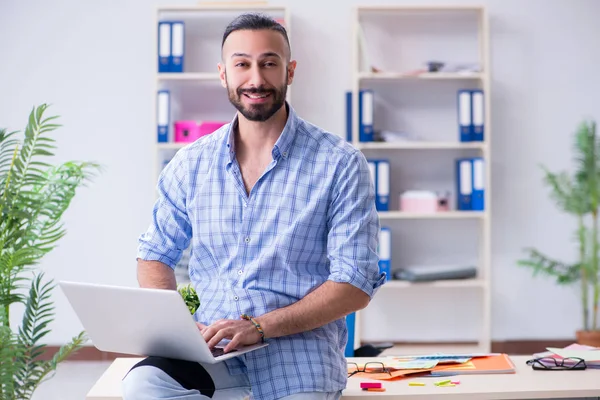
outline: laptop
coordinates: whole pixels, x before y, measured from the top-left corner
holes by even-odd
[[[202,335],[194,319],[179,292],[171,290],[125,287],[76,282],[60,281],[59,285],[73,308],[92,343],[98,350],[140,356],[157,356],[211,364],[217,363],[266,346],[267,342],[238,348],[227,353],[223,351],[224,346],[216,346],[211,350]]]

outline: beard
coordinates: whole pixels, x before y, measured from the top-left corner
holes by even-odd
[[[285,103],[287,88],[286,82],[278,88],[270,88],[263,85],[259,87],[247,89],[236,88],[235,90],[230,87],[227,81],[227,90],[230,103],[249,121],[262,122],[266,121],[276,113]],[[245,94],[254,95],[268,95],[271,101],[263,104],[254,104],[244,105],[242,98]]]

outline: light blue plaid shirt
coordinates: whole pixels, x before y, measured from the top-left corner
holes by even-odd
[[[377,251],[379,224],[374,198],[374,190],[366,160],[362,154],[339,137],[324,131],[298,117],[291,106],[287,104],[289,112],[287,123],[272,151],[273,160],[247,196],[235,154],[232,126],[237,126],[237,118],[217,131],[181,149],[161,173],[158,183],[159,197],[154,208],[152,225],[140,238],[138,257],[145,260],[156,260],[174,268],[191,241],[190,277],[202,304],[195,316],[198,321],[209,324],[219,319],[239,319],[243,313],[256,317],[296,302],[327,280],[350,283],[371,296],[384,281],[384,275],[379,272]],[[305,391],[339,391],[346,387],[347,369],[344,351],[347,340],[346,322],[343,318],[312,331],[268,340],[269,346],[226,361],[231,374],[248,373],[254,398],[270,400]]]

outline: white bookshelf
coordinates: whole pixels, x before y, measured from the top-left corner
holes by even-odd
[[[177,151],[190,143],[174,141],[174,122],[178,120],[195,120],[199,122],[203,120],[230,122],[234,117],[236,110],[229,102],[226,89],[221,86],[217,65],[221,60],[221,40],[226,26],[237,16],[246,12],[257,12],[265,14],[283,22],[287,31],[289,41],[292,42],[290,13],[288,7],[267,5],[249,2],[248,4],[239,3],[235,4],[207,4],[172,6],[160,6],[156,8],[154,39],[155,56],[153,60],[155,66],[154,91],[152,113],[154,132],[154,149],[155,156],[152,181],[154,185],[166,162],[172,158]],[[158,25],[160,21],[184,21],[184,72],[159,72],[157,68],[158,52]],[[157,100],[159,90],[169,90],[171,99],[168,142],[158,142],[156,129],[157,123]],[[187,265],[190,253],[186,251],[176,270],[176,277],[179,284],[186,284],[189,280],[187,274]],[[291,102],[291,87],[287,87],[287,100]]]
[[[491,206],[491,115],[489,41],[489,29],[486,9],[478,6],[400,6],[387,5],[381,6],[356,7],[352,16],[352,143],[369,158],[387,158],[391,161],[390,186],[390,211],[379,211],[380,224],[392,229],[392,249],[399,247],[394,236],[395,230],[407,223],[421,231],[428,229],[444,230],[450,235],[458,224],[469,224],[468,232],[477,243],[475,253],[478,274],[475,279],[412,283],[394,280],[388,281],[379,292],[386,300],[375,301],[356,315],[355,349],[366,342],[402,342],[385,354],[419,354],[448,351],[491,352],[491,297],[490,290]],[[418,301],[413,300],[436,292],[446,299],[440,310],[451,309],[460,298],[478,296],[481,305],[469,320],[476,335],[458,343],[456,337],[427,344],[404,338],[402,331],[394,332],[393,337],[365,338],[366,322],[376,320],[371,315],[376,313],[379,321],[393,319],[397,310],[402,307],[418,307]],[[397,198],[401,191],[415,189],[395,180],[393,163],[401,163],[401,179],[417,185],[420,172],[431,182],[441,185],[440,180],[444,179],[453,200],[456,199],[456,185],[453,179],[454,159],[468,155],[484,157],[485,166],[485,211],[456,211],[454,201],[450,211],[431,213],[412,213],[399,211]],[[405,118],[409,127],[430,127],[424,140],[389,142],[359,142],[358,101],[359,91],[364,88],[373,88],[375,97],[374,116],[374,130],[398,128],[390,125]],[[485,136],[483,142],[459,142],[456,114],[456,90],[461,88],[480,88],[484,90]],[[476,58],[462,61],[478,62],[481,68],[473,72],[433,72],[415,73],[416,62],[430,60],[455,62],[452,51],[454,39],[462,41],[454,51],[460,56]],[[427,317],[406,321],[406,326],[420,325],[427,330]],[[429,52],[428,41],[432,38],[437,39],[439,55]],[[392,252],[392,271],[402,267],[402,260],[395,258]],[[379,105],[386,110],[378,115],[378,96],[380,92],[388,93]],[[428,98],[421,93],[435,93],[439,90],[440,95]],[[383,121],[378,128],[378,117],[386,113]],[[399,303],[391,306],[388,301],[392,298]],[[433,242],[430,247],[435,251],[437,245]],[[431,110],[425,109],[430,99]],[[432,122],[428,124],[425,115],[429,116]],[[371,66],[379,70],[373,73]],[[444,33],[447,26],[450,34]],[[421,23],[430,20],[435,23]],[[416,33],[408,31],[412,27]]]

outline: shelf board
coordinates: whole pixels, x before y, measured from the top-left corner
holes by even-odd
[[[364,142],[355,144],[355,147],[362,150],[374,149],[375,150],[383,150],[388,149],[392,150],[401,149],[484,149],[487,143],[483,142],[460,142],[456,141],[452,142],[438,142],[416,141],[403,142],[399,141],[397,142]]]
[[[167,150],[180,149],[191,143],[183,142],[178,142],[176,143],[157,143],[157,145],[158,149],[163,150]]]
[[[429,282],[419,282],[415,283],[401,280],[391,280],[386,282],[381,288],[384,289],[413,288],[485,288],[485,281],[481,279],[456,279],[454,280],[441,280]]]
[[[416,355],[425,355],[437,353],[456,354],[460,354],[477,353],[481,352],[485,348],[474,342],[472,343],[396,343],[392,348],[384,350],[380,356],[380,357],[393,356]]]
[[[417,213],[397,211],[381,211],[378,213],[380,219],[451,219],[461,219],[484,218],[486,214],[485,211],[448,211],[429,213]]]
[[[446,73],[442,72],[432,73],[423,73],[415,75],[393,72],[380,72],[376,73],[370,72],[360,72],[358,75],[359,79],[364,80],[464,80],[481,79],[486,75],[482,73]]]
[[[357,6],[357,12],[367,12],[390,11],[483,11],[483,6],[457,5],[378,5],[374,6]]]
[[[157,12],[184,12],[189,11],[193,12],[202,11],[237,11],[241,10],[248,11],[254,10],[263,11],[270,11],[283,12],[287,9],[282,6],[276,6],[265,4],[261,2],[251,2],[232,4],[214,2],[212,3],[184,6],[162,6],[157,8]]]
[[[202,81],[213,81],[217,82],[220,78],[218,73],[159,73],[157,77],[158,81],[175,80]]]

